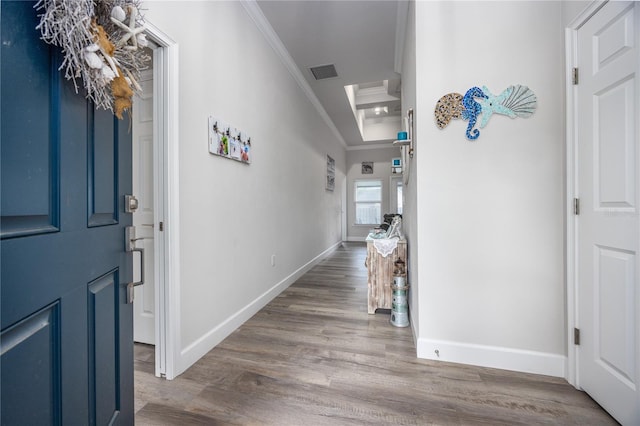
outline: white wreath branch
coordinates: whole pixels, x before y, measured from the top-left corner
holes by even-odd
[[[150,58],[140,47],[146,46],[143,17],[139,14],[140,0],[39,0],[35,7],[40,12],[40,22],[36,28],[41,31],[41,37],[45,42],[62,48],[63,59],[59,69],[64,71],[65,78],[73,81],[75,91],[79,92],[78,78],[82,80],[82,86],[86,92],[86,97],[92,100],[97,107],[110,110],[120,117],[122,113],[131,103],[131,95],[127,93],[141,92],[141,88],[137,82],[141,70],[145,69]],[[117,95],[125,96],[128,103],[114,95],[123,91],[114,89],[115,84],[125,84],[127,95]],[[104,29],[108,43],[98,38],[99,28]],[[105,44],[112,48],[106,49]]]

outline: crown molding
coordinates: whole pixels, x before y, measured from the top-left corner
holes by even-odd
[[[316,109],[329,128],[331,129],[337,139],[345,149],[349,148],[335,125],[307,82],[304,76],[264,15],[256,0],[242,0],[241,3],[245,10],[256,25],[299,86]]]

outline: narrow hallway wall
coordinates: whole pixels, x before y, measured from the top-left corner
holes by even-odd
[[[239,2],[155,1],[145,3],[145,16],[157,27],[174,39],[179,45],[179,105],[180,256],[181,260],[180,295],[178,373],[184,370],[290,283],[290,278],[323,253],[341,242],[341,190],[345,176],[345,150],[292,77]],[[207,117],[214,115],[252,136],[252,164],[248,165],[209,154],[207,143]],[[336,191],[325,190],[327,154],[336,160]]]

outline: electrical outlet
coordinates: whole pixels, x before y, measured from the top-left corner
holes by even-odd
[[[274,267],[275,267],[276,261],[276,256],[277,255],[273,254],[271,256],[271,266]]]

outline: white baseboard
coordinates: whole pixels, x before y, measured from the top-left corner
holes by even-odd
[[[515,371],[545,375],[565,378],[567,357],[562,355],[500,347],[471,344],[457,342],[433,340],[420,338],[417,344],[417,352],[418,358],[443,361]]]
[[[223,322],[206,333],[201,337],[181,351],[179,356],[175,363],[175,377],[181,374],[208,352],[230,335],[234,331],[303,275],[320,262],[325,257],[339,247],[343,242],[339,241],[302,266],[233,315]]]
[[[364,242],[366,241],[366,237],[355,237],[349,236],[351,237],[347,237],[346,241],[351,242]]]

